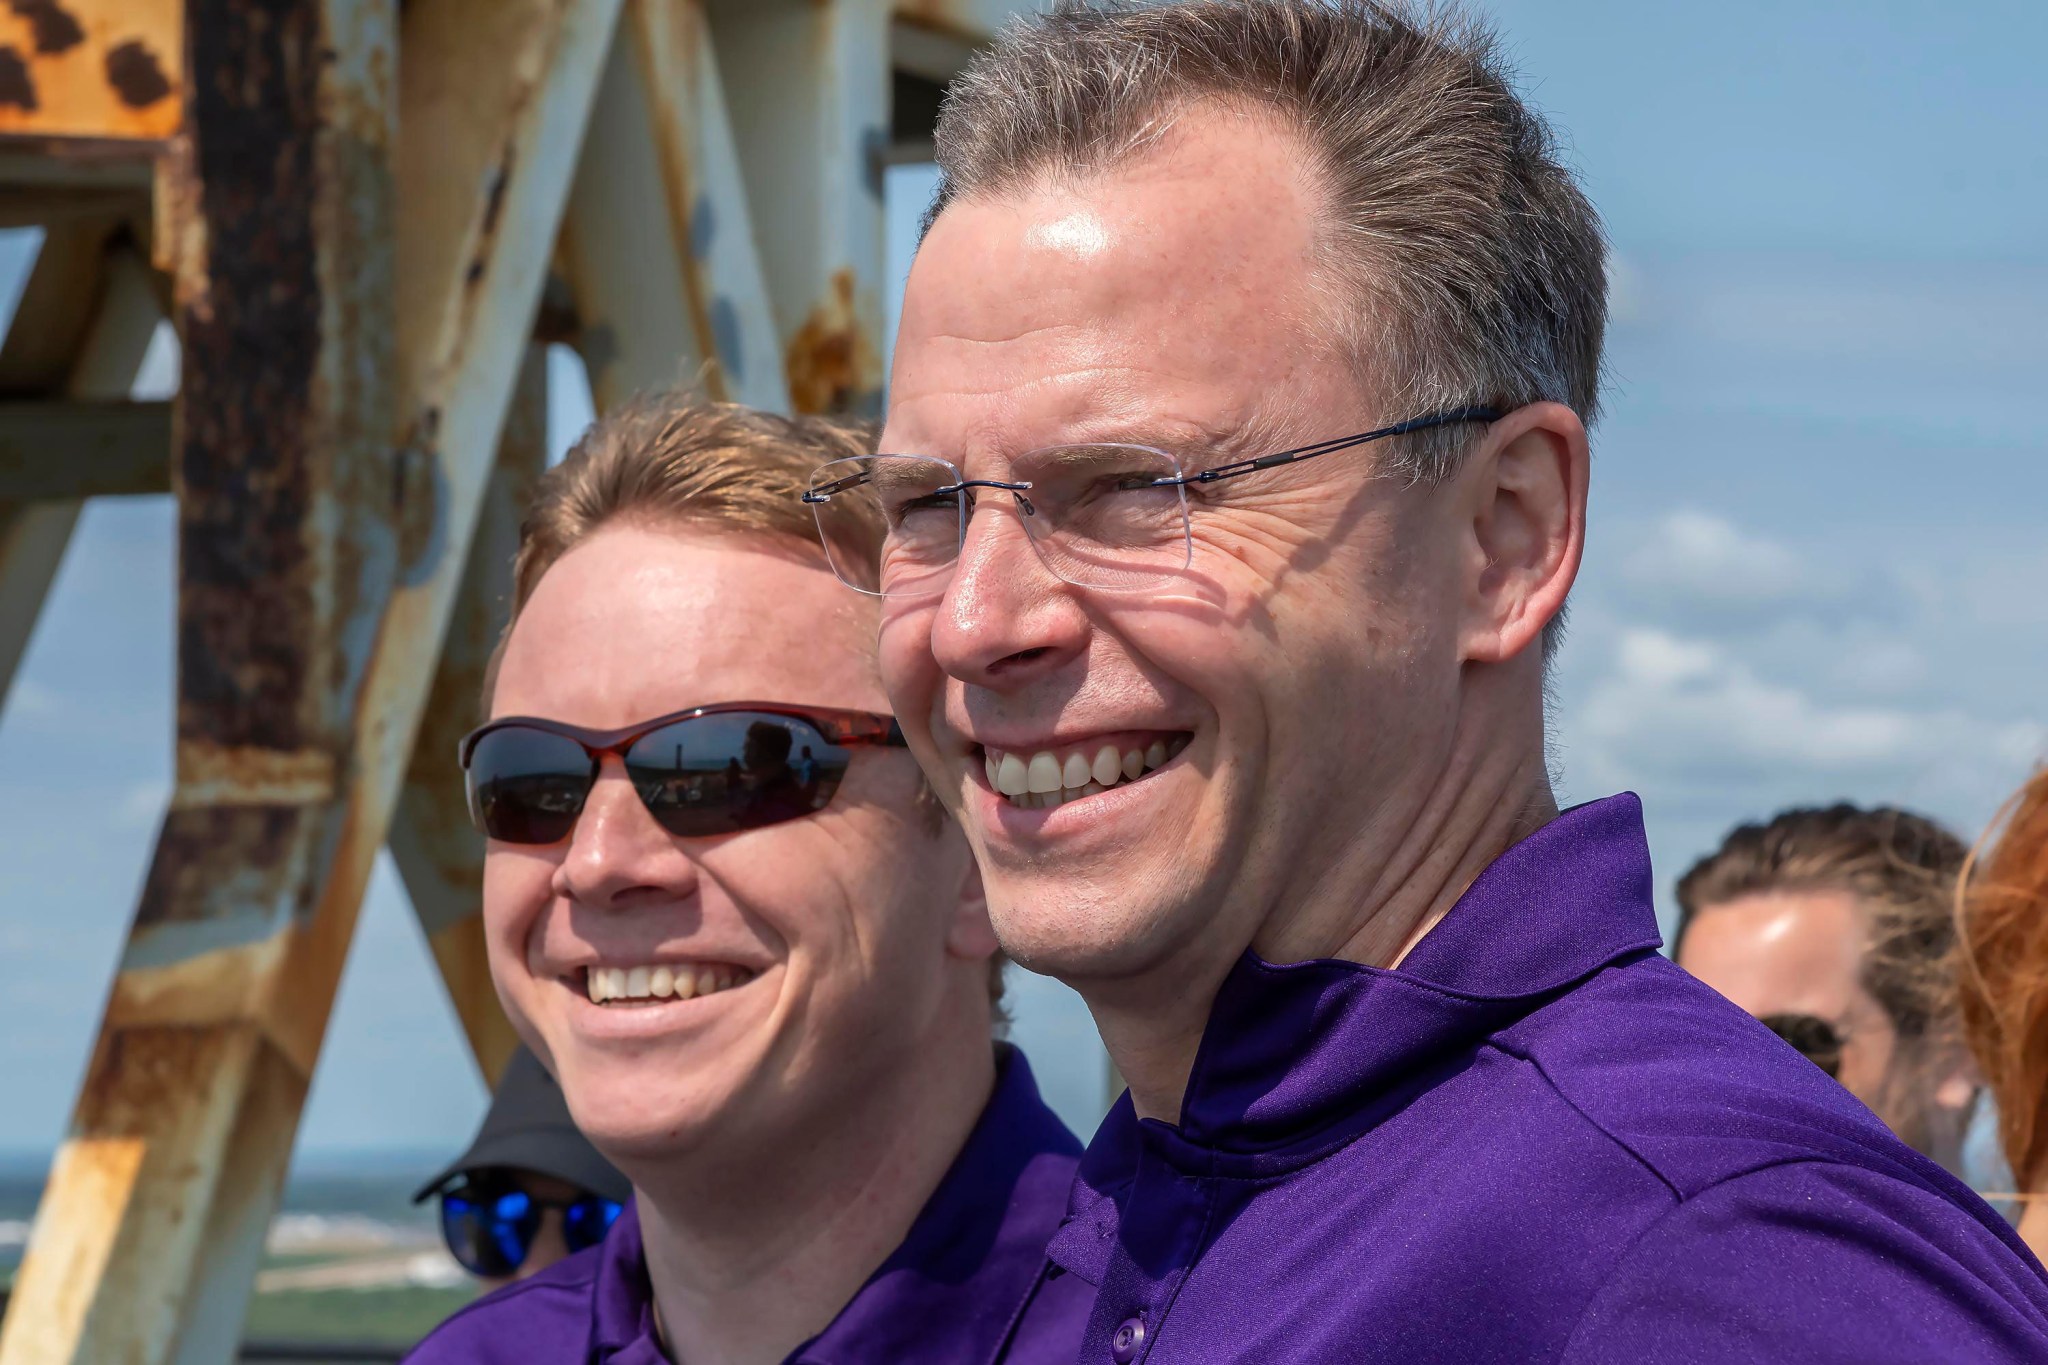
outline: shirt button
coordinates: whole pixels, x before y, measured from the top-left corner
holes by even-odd
[[[1144,1344],[1146,1334],[1142,1317],[1132,1316],[1119,1325],[1112,1336],[1112,1356],[1117,1365],[1127,1365],[1136,1358]]]

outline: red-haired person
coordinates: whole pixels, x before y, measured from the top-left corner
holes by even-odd
[[[2001,1143],[2024,1200],[2019,1232],[2038,1256],[2048,1256],[2048,767],[2043,767],[2021,791],[2003,816],[2001,830],[1980,854],[1964,887],[1960,916],[1961,1002],[1967,1036],[1999,1108]]]

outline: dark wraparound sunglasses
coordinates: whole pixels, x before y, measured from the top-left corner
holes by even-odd
[[[1760,1022],[1826,1072],[1830,1077],[1838,1079],[1843,1055],[1844,1041],[1837,1027],[1822,1019],[1808,1014],[1775,1014],[1761,1017]]]
[[[561,1209],[564,1241],[571,1253],[599,1244],[621,1212],[621,1204],[588,1192],[568,1202],[550,1202],[539,1199],[509,1183],[470,1180],[441,1196],[441,1226],[450,1253],[471,1273],[487,1279],[503,1279],[516,1273],[527,1259],[547,1208]]]
[[[893,718],[866,712],[736,701],[694,708],[617,730],[600,732],[541,718],[509,717],[493,721],[465,736],[458,750],[473,820],[492,840],[538,846],[559,842],[570,835],[606,756],[618,755],[642,803],[661,827],[679,837],[709,837],[772,825],[814,813],[829,804],[859,746],[903,746],[905,741]]]

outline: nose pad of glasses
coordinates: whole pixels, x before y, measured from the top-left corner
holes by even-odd
[[[954,572],[948,579],[949,584],[959,579],[959,565],[973,561],[977,572],[1016,572],[1012,557],[1020,552],[1003,523],[1011,524],[1031,553],[1024,557],[1033,562],[1054,581],[1061,578],[1049,561],[1043,539],[1044,523],[1039,511],[1022,491],[1006,490],[1016,512],[1015,518],[996,516],[985,529],[976,530],[978,518],[971,514],[980,510],[979,504],[970,510]],[[983,538],[978,549],[971,555],[968,547],[978,534]]]

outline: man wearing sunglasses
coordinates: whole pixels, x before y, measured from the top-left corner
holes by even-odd
[[[1969,851],[1958,837],[1928,817],[1890,807],[1841,806],[1785,810],[1766,822],[1740,826],[1678,881],[1677,964],[1757,1018],[1842,1084],[1910,1145],[1961,1176],[1965,1139],[1981,1084],[1962,1034],[1955,962],[1955,897]]]
[[[952,84],[936,136],[942,183],[906,289],[880,455],[826,464],[808,490],[826,546],[849,585],[882,595],[881,665],[905,735],[973,843],[1005,950],[1081,991],[1130,1090],[1092,1141],[1049,1263],[1096,1288],[1081,1359],[1091,1365],[1401,1361],[2012,1361],[2048,1359],[2048,1283],[1996,1214],[1742,1013],[1659,957],[1640,807],[1626,795],[1559,812],[1545,767],[1544,661],[1582,554],[1604,306],[1601,227],[1476,25],[1375,0],[1191,0],[1061,6],[1013,27]],[[841,532],[865,505],[888,519],[879,558]]]
[[[530,1277],[569,1255],[600,1244],[631,1195],[630,1183],[575,1128],[558,1085],[528,1049],[517,1049],[496,1088],[484,1120],[468,1150],[414,1195],[414,1203],[438,1196],[443,1237],[455,1259],[490,1290]]]
[[[999,1017],[1000,966],[971,856],[904,746],[875,672],[875,608],[846,594],[819,552],[801,495],[809,468],[871,448],[852,429],[658,395],[603,418],[542,482],[514,565],[513,619],[493,672],[486,720],[459,748],[474,818],[488,838],[483,909],[494,982],[520,1034],[556,1078],[577,1126],[632,1182],[632,1195],[602,1243],[468,1307],[421,1344],[417,1362],[736,1365],[1048,1365],[1072,1361],[1089,1301],[1085,1284],[1045,1272],[1042,1249],[1064,1213],[1080,1146],[1039,1099],[1024,1057],[991,1037]],[[473,1232],[525,1209],[478,1199]]]

